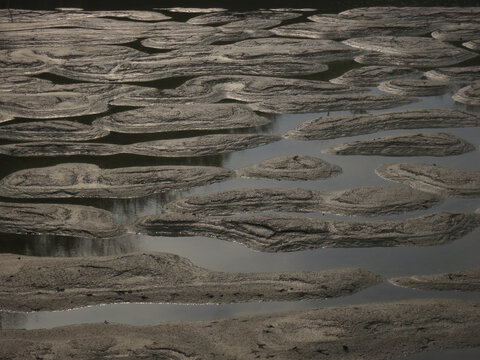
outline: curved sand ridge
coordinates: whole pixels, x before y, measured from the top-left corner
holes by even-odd
[[[366,37],[352,38],[342,42],[350,46],[374,52],[369,54],[361,55],[354,59],[360,63],[370,65],[393,65],[423,67],[444,66],[453,65],[473,58],[479,56],[477,54],[431,38],[418,37],[369,36],[371,37]]]
[[[95,143],[45,142],[35,142],[15,144],[0,145],[0,154],[17,157],[29,157],[44,156],[48,157],[57,156],[90,155],[88,156],[106,156],[120,154],[131,154],[158,157],[193,157],[214,155],[247,149],[264,145],[281,139],[279,137],[271,135],[253,134],[214,134],[196,137],[165,140],[161,140],[124,145]]]
[[[315,157],[303,155],[292,155],[273,158],[236,170],[238,176],[253,178],[263,178],[279,180],[307,180],[324,179],[339,175],[343,171],[340,167]]]
[[[453,99],[458,102],[469,105],[478,106],[480,105],[480,81],[478,81],[473,84],[465,87],[459,90],[457,93],[453,95]]]
[[[198,304],[207,303],[227,303],[251,301],[293,300],[345,296],[381,282],[381,277],[362,269],[343,269],[309,272],[241,273],[214,272],[194,265],[188,260],[177,255],[161,253],[144,253],[91,258],[39,258],[10,255],[0,255],[2,266],[0,270],[0,307],[4,309],[22,311],[56,310],[97,304],[127,302],[150,302]],[[39,297],[37,293],[41,286],[42,293]]]
[[[412,102],[412,99],[390,94],[380,94],[368,92],[364,89],[359,89],[327,82],[308,80],[255,76],[235,76],[203,76],[189,80],[176,88],[163,90],[149,89],[136,91],[110,102],[114,105],[125,106],[142,106],[170,102],[190,103],[195,102],[216,102],[227,99],[245,102],[254,110],[269,113],[304,113],[344,109],[381,109]]]
[[[382,82],[388,80],[411,78],[420,78],[424,73],[414,68],[395,66],[363,66],[363,67],[350,70],[338,77],[330,80],[331,83],[342,84],[353,86],[376,86]]]
[[[41,234],[71,236],[85,238],[108,238],[120,235],[125,232],[122,226],[115,223],[110,212],[92,207],[88,206],[57,204],[27,204],[9,203],[1,202],[0,209],[2,216],[0,219],[0,232],[20,234]]]
[[[462,237],[480,225],[480,215],[473,213],[442,212],[410,219],[400,220],[383,220],[367,222],[354,222],[338,221],[276,214],[256,215],[227,218],[204,218],[176,213],[147,216],[139,219],[130,227],[130,231],[143,234],[163,236],[206,236],[228,241],[235,241],[255,250],[270,252],[286,252],[329,247],[367,247],[390,246],[420,246],[437,245],[449,242]]]
[[[271,121],[264,117],[259,116],[246,106],[238,104],[166,104],[162,105],[155,105],[117,113],[96,119],[92,125],[112,131],[124,133],[146,133],[179,131],[208,130],[233,129],[254,127],[267,124]]]
[[[78,163],[70,163],[48,167],[22,170],[12,173],[0,181],[0,196],[19,198],[80,198],[84,197],[95,198],[130,198],[144,196],[156,193],[188,188],[226,180],[234,174],[231,170],[216,167],[194,166],[163,166],[131,167],[112,169],[102,169],[95,165]]]
[[[368,155],[391,156],[449,156],[461,154],[477,150],[475,146],[458,137],[445,133],[421,133],[417,134],[398,135],[376,138],[370,140],[356,141],[343,144],[322,150],[322,152],[339,155]]]
[[[176,322],[149,326],[131,326],[115,324],[84,324],[53,329],[31,330],[0,330],[0,356],[17,360],[48,355],[59,358],[58,354],[66,354],[73,358],[84,358],[93,352],[96,359],[110,359],[128,354],[135,358],[159,358],[181,360],[206,359],[247,359],[253,356],[283,360],[300,360],[325,357],[336,360],[367,358],[373,360],[382,360],[391,357],[444,348],[479,347],[480,343],[477,331],[480,322],[479,303],[456,300],[436,300],[414,300],[400,302],[323,308],[275,314],[260,315],[213,321]]]
[[[326,192],[296,188],[243,189],[231,190],[209,194],[193,196],[173,201],[165,205],[165,210],[180,213],[205,216],[209,215],[220,216],[246,212],[270,211],[307,212],[322,212],[346,215],[361,215],[374,216],[411,211],[421,209],[426,209],[439,203],[441,198],[420,191],[416,191],[403,187],[359,187],[340,191]]]
[[[451,127],[455,128],[460,127],[473,127],[480,126],[480,117],[476,114],[463,111],[439,109],[421,109],[419,110],[410,110],[376,114],[359,114],[322,117],[305,122],[301,124],[294,129],[287,132],[283,137],[305,140],[317,140],[374,133],[378,131],[401,129],[446,128]]]
[[[431,290],[450,291],[454,290],[461,291],[480,291],[480,268],[476,268],[450,273],[426,275],[419,275],[400,277],[389,279],[392,284],[404,287],[427,290]]]
[[[480,171],[465,170],[453,169],[435,165],[416,163],[399,163],[395,164],[384,164],[378,167],[375,171],[379,176],[392,181],[401,182],[423,191],[431,192],[445,196],[462,197],[476,197],[480,196]]]
[[[465,83],[465,84],[480,80],[480,66],[471,66],[467,67],[451,67],[441,68],[433,70],[428,71],[424,74],[429,78],[435,80],[455,82],[460,83]]]
[[[431,80],[411,79],[395,79],[380,83],[377,89],[390,93],[399,95],[414,96],[429,96],[442,95],[448,91],[448,87],[446,83],[442,81]]]

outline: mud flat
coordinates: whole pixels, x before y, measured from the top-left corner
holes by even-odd
[[[56,139],[63,141],[86,141],[107,136],[109,132],[108,130],[72,121],[52,120],[53,121],[41,122],[27,122],[16,124],[11,124],[0,126],[0,138],[1,138],[13,141],[50,141]]]
[[[220,12],[224,12],[228,10],[224,8],[205,8],[185,7],[168,7],[166,8],[153,8],[154,10],[158,10],[162,11],[165,10],[170,12],[183,13],[188,13],[192,14],[199,13],[207,13]]]
[[[289,12],[282,12],[265,10],[263,11],[239,12],[230,11],[220,12],[214,12],[193,17],[186,22],[190,24],[201,25],[219,25],[241,20],[253,19],[257,19],[278,20],[282,21],[296,18],[301,16],[301,13]]]
[[[66,117],[73,117],[87,115],[97,114],[105,112],[109,109],[108,102],[126,93],[133,91],[139,91],[139,87],[130,85],[100,84],[68,84],[64,85],[54,84],[45,80],[34,79],[30,80],[26,77],[13,78],[13,82],[9,82],[10,78],[5,79],[8,80],[1,85],[0,112],[13,116],[34,119],[46,119]]]
[[[377,360],[429,350],[448,348],[476,347],[480,345],[478,334],[480,319],[477,302],[433,299],[338,307],[319,308],[303,311],[251,316],[224,320],[168,323],[152,326],[131,326],[115,324],[100,324],[78,325],[46,330],[0,330],[0,356],[11,359],[24,359],[37,356],[48,356],[55,359],[68,358],[87,359],[92,353],[98,360],[127,356],[139,358],[198,359],[246,359],[256,357],[289,360],[317,359],[323,357],[340,360],[365,358]]]
[[[368,155],[391,156],[446,156],[457,155],[477,150],[475,146],[456,136],[445,133],[420,133],[418,134],[413,134],[375,138],[371,140],[357,141],[347,143],[325,149],[325,153],[341,155]]]
[[[123,106],[146,106],[161,103],[209,103],[229,99],[247,103],[253,110],[268,113],[307,113],[312,112],[345,109],[378,109],[391,107],[412,102],[410,98],[389,94],[379,94],[366,92],[366,90],[320,81],[257,76],[203,76],[189,80],[177,88],[164,90],[148,89],[131,92],[125,96],[116,99],[109,104]]]
[[[305,122],[284,135],[287,138],[291,138],[305,140],[317,140],[374,133],[378,131],[401,129],[446,128],[469,127],[475,127],[480,125],[480,117],[475,114],[462,111],[437,109],[420,109],[377,114],[360,114],[322,117]]]
[[[480,81],[478,81],[473,84],[463,88],[458,91],[457,93],[453,95],[453,99],[456,101],[464,104],[476,106],[480,105]]]
[[[440,202],[440,197],[402,187],[372,187],[359,187],[342,191],[326,192],[302,189],[284,189],[280,188],[262,189],[241,189],[194,196],[176,200],[165,205],[166,210],[180,213],[205,216],[210,215],[220,216],[246,212],[271,211],[306,212],[322,212],[346,215],[380,215],[404,212],[428,208]]]
[[[3,284],[0,288],[0,308],[8,310],[22,311],[56,310],[82,306],[124,302],[151,302],[200,304],[205,303],[228,303],[250,301],[293,300],[345,296],[381,282],[381,277],[362,269],[342,269],[316,272],[274,273],[233,273],[215,272],[195,266],[188,260],[177,255],[161,253],[145,253],[96,258],[49,258],[19,257],[15,255],[0,255],[1,262],[0,277]]]
[[[434,80],[447,81],[461,83],[469,83],[480,80],[480,66],[471,66],[469,67],[453,67],[441,68],[433,70],[428,71],[424,74],[429,78]]]
[[[112,214],[107,211],[88,206],[56,204],[26,204],[10,203],[0,202],[0,209],[2,216],[0,220],[0,232],[20,234],[38,234],[72,236],[86,238],[110,238],[124,233],[124,229],[113,221]]]
[[[453,65],[476,57],[478,54],[469,51],[431,38],[418,37],[372,36],[366,37],[354,38],[343,41],[346,45],[374,52],[370,54],[361,55],[354,60],[360,63],[370,65],[393,65],[423,67],[446,66]]]
[[[165,236],[206,236],[223,240],[237,242],[255,250],[269,252],[288,252],[319,248],[336,247],[372,247],[419,246],[438,245],[458,239],[465,235],[480,225],[480,214],[468,213],[443,212],[404,220],[385,220],[366,222],[351,222],[330,220],[274,214],[256,215],[227,218],[204,218],[174,213],[148,216],[139,219],[130,226],[130,231],[143,234]]]
[[[236,170],[237,175],[242,177],[257,178],[265,178],[277,180],[309,180],[324,179],[339,175],[343,171],[340,167],[315,157],[302,155],[292,155],[273,158]]]
[[[404,287],[427,290],[431,290],[450,291],[454,290],[463,291],[480,291],[480,268],[476,268],[452,273],[448,273],[428,275],[417,275],[405,277],[400,277],[389,279],[392,284]]]
[[[112,131],[124,133],[147,133],[181,131],[233,129],[255,127],[267,124],[271,121],[264,117],[259,116],[246,106],[238,104],[167,104],[163,105],[158,105],[117,113],[100,118],[94,121],[92,125]]]
[[[378,87],[380,90],[394,94],[400,95],[413,96],[432,96],[444,94],[448,91],[448,87],[446,83],[442,81],[431,80],[411,79],[395,79],[380,83]]]
[[[0,154],[17,157],[56,156],[72,156],[76,155],[105,156],[121,154],[131,154],[158,157],[193,157],[214,155],[247,149],[264,145],[280,139],[279,137],[271,135],[253,134],[216,134],[196,137],[167,140],[161,140],[124,145],[96,143],[46,142],[36,142],[2,145],[0,145]]]
[[[387,66],[363,66],[363,67],[350,70],[339,77],[330,80],[331,83],[342,84],[353,86],[376,86],[382,82],[388,80],[411,78],[420,78],[424,73],[411,67]]]
[[[423,23],[400,22],[384,21],[380,18],[372,20],[349,19],[337,15],[323,14],[321,15],[313,15],[308,18],[311,22],[296,23],[277,27],[271,30],[273,33],[279,36],[324,39],[342,39],[361,36],[382,35],[422,35],[428,33],[431,27]]]
[[[473,50],[478,51],[480,50],[480,39],[475,39],[477,40],[472,40],[465,43],[463,43],[463,47],[464,46]]]
[[[453,42],[474,40],[480,38],[480,25],[477,21],[476,23],[469,23],[450,25],[443,26],[441,29],[435,31],[431,34],[433,38],[443,41]]]
[[[132,167],[113,169],[102,169],[95,165],[79,163],[70,163],[49,167],[21,170],[7,176],[0,181],[0,196],[18,198],[81,198],[85,197],[100,198],[128,198],[144,196],[155,193],[166,192],[177,189],[183,189],[221,181],[230,178],[234,173],[226,169],[215,167],[193,166],[164,166]]]
[[[448,168],[436,165],[416,163],[398,163],[394,164],[383,164],[375,170],[378,175],[389,180],[406,184],[417,189],[446,196],[459,197],[476,197],[480,196],[480,171],[463,170]]]

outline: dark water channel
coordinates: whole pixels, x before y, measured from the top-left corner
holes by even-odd
[[[265,253],[254,251],[239,244],[206,237],[158,237],[129,234],[111,239],[83,239],[46,235],[23,235],[1,234],[0,239],[0,252],[42,257],[60,257],[101,256],[150,251],[174,253],[189,258],[194,264],[216,271],[237,272],[305,271],[352,267],[368,269],[386,278],[397,276],[449,272],[480,266],[480,228],[461,239],[444,245],[424,247],[329,248],[287,253]],[[392,162],[421,162],[462,169],[479,170],[480,127],[474,128],[423,129],[424,131],[446,132],[457,136],[475,145],[476,151],[457,156],[431,157],[336,156],[323,153],[323,149],[346,142],[374,138],[387,135],[419,133],[422,129],[386,131],[372,134],[317,141],[283,140],[253,149],[208,157],[169,159],[127,155],[103,157],[17,158],[0,156],[0,178],[20,169],[49,166],[67,162],[93,163],[105,168],[158,165],[207,165],[236,169],[278,156],[287,155],[307,155],[316,156],[342,167],[343,173],[331,179],[312,181],[282,181],[239,178],[183,191],[177,191],[133,199],[75,199],[33,200],[38,202],[67,203],[90,205],[111,211],[116,221],[128,225],[141,216],[163,213],[164,203],[191,195],[243,188],[296,187],[326,191],[337,190],[366,185],[398,185],[378,177],[374,171],[380,164]],[[317,307],[424,298],[453,298],[480,301],[480,293],[422,291],[400,288],[386,282],[345,298],[286,302],[257,302],[234,304],[183,305],[173,304],[121,304],[93,306],[65,311],[24,313],[0,312],[0,329],[35,329],[103,321],[143,325],[175,320],[206,320],[226,318],[234,316]],[[406,218],[442,211],[474,211],[480,207],[480,199],[447,198],[434,208],[393,216],[373,217],[351,217],[314,213],[294,215],[339,219],[347,221]],[[255,132],[281,135],[305,121],[323,116],[350,113],[350,110],[326,113],[273,115],[271,124],[259,128],[239,130],[233,132]],[[460,109],[480,113],[480,108],[470,107],[454,102],[451,97],[456,89],[439,96],[423,97],[408,105],[381,111],[434,108]],[[185,132],[161,134],[129,135],[115,133],[95,141],[122,144],[161,139],[204,135],[213,132]],[[395,360],[444,360],[456,358],[471,360],[480,358],[480,348],[426,353]],[[330,71],[316,75],[318,80],[329,80],[361,65],[351,61],[330,64]],[[309,14],[342,11],[326,4],[325,7]],[[96,115],[75,119],[87,123],[93,121]],[[155,86],[173,87],[185,80],[178,81]],[[85,1],[75,6],[101,7]],[[384,5],[381,1],[371,2],[367,5]],[[188,16],[176,15],[178,19],[188,20]],[[352,6],[348,1],[338,7]],[[0,199],[9,202],[22,201],[11,199]],[[372,92],[381,92],[376,88],[371,88]],[[24,1],[25,7],[31,3]]]

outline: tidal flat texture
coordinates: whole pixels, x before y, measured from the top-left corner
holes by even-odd
[[[403,183],[420,190],[424,191],[431,192],[445,196],[460,197],[476,197],[480,196],[480,171],[453,169],[431,164],[411,163],[398,163],[394,164],[384,164],[380,166],[375,170],[378,175],[388,180]]]
[[[131,198],[180,189],[184,189],[225,180],[231,177],[234,173],[229,170],[217,167],[195,166],[163,166],[131,167],[112,169],[102,169],[95,165],[79,163],[70,163],[49,167],[21,170],[11,174],[0,180],[0,196],[18,198]]]
[[[433,70],[428,71],[424,74],[429,78],[434,80],[447,81],[457,83],[463,83],[467,84],[476,81],[480,81],[480,66],[470,66],[468,67],[451,67],[441,68]]]
[[[12,141],[50,141],[54,140],[65,141],[87,141],[107,136],[109,132],[108,130],[72,121],[54,120],[49,121],[35,122],[25,122],[0,126],[0,138]]]
[[[393,65],[423,67],[446,66],[453,65],[473,58],[479,55],[472,52],[435,39],[423,37],[414,37],[372,36],[370,37],[364,37],[354,38],[343,41],[346,45],[373,52],[355,58],[356,62],[369,65]]]
[[[240,12],[230,11],[218,12],[214,12],[193,17],[186,22],[190,24],[201,25],[219,25],[241,20],[253,19],[257,19],[280,20],[282,21],[296,18],[301,16],[301,13],[291,12],[283,12],[267,10],[262,11]]]
[[[175,213],[147,216],[139,219],[129,227],[131,232],[156,236],[206,236],[223,240],[237,242],[255,250],[269,252],[288,252],[319,248],[336,247],[384,247],[440,245],[460,238],[480,225],[480,214],[472,213],[448,212],[442,212],[424,216],[402,220],[384,220],[365,222],[336,221],[276,214],[255,215],[227,218],[205,218]]]
[[[353,86],[376,86],[384,81],[397,79],[412,78],[420,78],[424,73],[414,68],[395,66],[364,66],[350,70],[338,77],[330,80],[331,83],[342,84]]]
[[[327,162],[319,158],[303,155],[292,155],[273,158],[236,170],[237,176],[252,178],[264,178],[276,180],[307,180],[324,179],[339,175],[342,171],[341,167]]]
[[[379,131],[403,129],[444,128],[475,127],[480,125],[480,117],[476,114],[463,111],[440,109],[419,109],[377,114],[360,114],[333,116],[322,117],[305,122],[283,135],[287,138],[306,140],[315,140],[328,139],[374,133]]]
[[[448,88],[447,84],[443,81],[432,80],[412,79],[395,79],[380,83],[377,89],[390,93],[399,95],[414,96],[430,96],[441,95],[447,92]]]
[[[0,232],[19,234],[37,234],[71,236],[85,238],[110,238],[124,233],[123,227],[115,223],[110,212],[92,207],[88,206],[57,204],[28,204],[10,203],[0,202],[0,209],[2,216],[0,219]]]
[[[84,155],[95,156],[107,156],[121,154],[131,154],[155,157],[193,157],[214,155],[247,149],[264,145],[281,139],[278,136],[257,134],[214,134],[195,137],[164,140],[160,140],[123,145],[98,143],[44,142],[35,142],[0,145],[0,154],[16,157],[31,157],[42,156],[46,157]]]
[[[429,290],[450,291],[454,290],[461,291],[480,291],[480,268],[476,268],[450,273],[426,275],[418,275],[393,278],[388,280],[393,284],[399,286],[425,290]]]
[[[440,29],[435,31],[431,34],[433,38],[443,41],[448,42],[453,42],[475,40],[480,37],[480,23],[476,23],[470,23],[450,25],[444,26]]]
[[[311,272],[237,273],[214,272],[194,265],[188,260],[177,255],[162,253],[144,253],[95,258],[51,258],[19,257],[15,255],[0,255],[2,266],[0,270],[0,308],[4,310],[25,311],[38,311],[68,309],[76,307],[109,303],[133,302],[180,303],[196,304],[211,303],[229,303],[251,301],[281,301],[345,296],[381,282],[381,277],[362,269],[343,269]]]
[[[247,103],[252,110],[275,114],[296,113],[307,113],[334,110],[357,109],[380,109],[410,103],[413,99],[391,94],[381,94],[368,92],[367,89],[357,88],[320,81],[259,76],[233,76],[201,76],[187,81],[175,89],[158,90],[154,89],[148,89],[131,92],[110,102],[111,105],[128,106],[144,106],[162,103],[204,103],[217,102],[228,99]]]
[[[376,138],[370,140],[356,141],[343,144],[325,149],[324,152],[339,155],[367,155],[390,156],[449,156],[462,154],[476,150],[475,146],[456,136],[445,133],[420,133],[418,134],[399,135]]]
[[[430,194],[401,187],[359,187],[340,191],[326,192],[296,188],[241,189],[188,197],[165,204],[165,210],[180,213],[205,216],[213,215],[220,216],[246,212],[276,211],[299,212],[321,212],[345,215],[366,215],[374,216],[397,213],[429,208],[439,203],[441,198]]]
[[[326,358],[335,360],[358,359],[384,360],[393,356],[402,356],[422,351],[450,348],[479,347],[480,342],[477,332],[480,322],[479,303],[456,300],[431,299],[384,303],[378,303],[341,307],[331,307],[212,321],[181,322],[139,327],[116,324],[85,324],[45,330],[0,330],[0,357],[18,360],[46,356],[55,359],[73,358],[78,359],[90,359],[93,352],[95,359],[110,359],[128,354],[133,358],[197,359],[226,359],[273,358],[283,360],[297,360]]]
[[[479,51],[480,49],[480,38],[478,38],[478,39],[470,41],[463,43],[463,47],[464,46],[475,51]]]
[[[255,127],[267,124],[271,121],[264,117],[258,115],[246,106],[238,104],[166,104],[164,105],[156,105],[117,113],[96,119],[93,123],[94,126],[112,131],[123,133],[147,133],[204,130],[210,130],[233,129]]]
[[[480,104],[480,81],[478,81],[473,84],[465,87],[459,90],[457,93],[453,95],[453,99],[458,102],[469,105],[475,106],[479,106]]]

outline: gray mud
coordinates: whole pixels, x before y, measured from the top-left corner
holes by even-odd
[[[87,141],[107,136],[109,132],[108,130],[72,121],[52,120],[53,121],[37,122],[27,122],[16,124],[11,124],[0,126],[0,138],[12,141],[50,141],[54,140],[65,141]]]
[[[288,360],[326,357],[337,360],[366,358],[376,360],[434,349],[473,347],[480,345],[477,330],[480,322],[479,303],[473,302],[434,299],[314,309],[304,311],[280,313],[272,315],[260,315],[215,321],[169,323],[160,325],[135,327],[115,324],[95,324],[71,326],[48,330],[1,330],[0,356],[13,359],[22,359],[44,356],[64,358],[88,359],[92,353],[98,359],[110,359],[128,354],[136,358],[202,359],[245,359],[254,357],[271,358]]]
[[[480,268],[476,268],[450,273],[426,275],[417,275],[405,277],[400,277],[389,279],[392,284],[399,286],[418,289],[431,290],[450,291],[454,290],[459,291],[480,291]]]
[[[164,103],[218,102],[227,99],[234,100],[247,103],[253,110],[268,113],[307,113],[334,110],[357,109],[381,109],[413,102],[410,98],[389,94],[381,94],[368,92],[364,89],[353,88],[346,86],[319,81],[258,76],[201,76],[188,81],[176,88],[163,90],[149,89],[132,92],[109,103],[114,105],[135,106],[143,106]]]
[[[252,178],[264,178],[278,180],[308,180],[325,179],[339,175],[342,171],[341,167],[327,162],[321,159],[315,157],[302,155],[292,155],[288,156],[278,157],[270,159],[236,170],[237,176]]]
[[[421,37],[403,37],[381,36],[366,37],[354,38],[343,41],[347,45],[369,51],[373,51],[374,53],[362,55],[354,59],[360,63],[370,65],[394,65],[420,67],[424,67],[447,66],[456,64],[476,57],[478,54],[469,51],[431,38]]]
[[[475,114],[457,110],[435,109],[422,109],[418,110],[410,110],[376,114],[359,114],[321,117],[313,120],[307,121],[285,134],[286,138],[306,140],[317,140],[374,133],[378,131],[401,129],[446,128],[469,127],[475,127],[480,125],[480,117]]]
[[[478,81],[473,84],[465,87],[461,89],[455,94],[453,95],[453,99],[458,102],[469,105],[477,106],[480,105],[480,81]]]
[[[478,38],[475,40],[473,40],[463,43],[463,47],[464,46],[475,51],[479,51],[480,49],[480,39]]]
[[[476,81],[480,81],[480,66],[471,66],[467,67],[449,67],[432,70],[426,72],[425,75],[429,78],[434,80],[454,82],[455,83],[461,83],[467,84]]]
[[[443,81],[430,80],[414,79],[395,79],[380,83],[378,87],[381,90],[390,93],[399,95],[412,96],[430,96],[441,95],[447,92],[448,88],[447,84]]]
[[[247,149],[264,145],[281,139],[273,135],[251,134],[214,134],[195,137],[153,141],[137,143],[126,145],[95,143],[47,142],[35,142],[0,145],[0,154],[16,157],[33,157],[42,156],[46,157],[84,155],[87,156],[105,156],[121,154],[131,154],[158,157],[194,157],[214,155]]]
[[[411,211],[432,207],[440,202],[440,198],[420,191],[416,191],[403,187],[379,187],[371,186],[331,192],[325,192],[295,188],[241,189],[194,196],[177,200],[166,204],[164,210],[187,214],[206,216],[209,215],[220,216],[246,212],[275,211],[300,212],[320,212],[347,215],[366,215],[374,216]]]
[[[445,196],[460,197],[476,197],[480,196],[480,171],[454,169],[440,166],[433,164],[407,163],[397,163],[395,164],[386,164],[382,165],[375,170],[378,175],[388,180],[403,183],[420,190],[424,191],[431,192]]]
[[[345,296],[381,282],[381,277],[362,269],[343,269],[311,272],[273,273],[236,273],[214,272],[194,265],[188,260],[177,255],[162,253],[142,253],[98,258],[51,258],[19,257],[15,255],[0,255],[2,266],[0,273],[1,284],[0,291],[0,308],[12,311],[38,311],[67,309],[75,307],[108,303],[133,302],[182,303],[194,304],[211,303],[229,303],[250,301],[295,300]]]
[[[419,134],[398,135],[376,138],[369,140],[357,141],[346,143],[340,145],[325,149],[325,153],[340,155],[367,155],[390,156],[447,156],[458,155],[476,150],[475,146],[456,136],[445,133],[417,133]]]
[[[271,121],[264,117],[259,116],[247,107],[239,104],[167,104],[163,105],[158,105],[112,114],[95,120],[92,125],[112,131],[124,133],[147,133],[181,131],[206,130],[234,129],[255,127],[267,124]]]
[[[231,170],[215,167],[193,166],[163,166],[131,167],[112,169],[102,169],[95,165],[78,163],[71,163],[47,167],[22,170],[10,174],[0,181],[0,196],[18,198],[128,198],[139,197],[157,193],[193,187],[226,180],[234,174]]]
[[[319,248],[336,247],[376,247],[419,246],[440,245],[460,238],[480,225],[480,215],[474,213],[443,212],[402,220],[383,220],[367,222],[357,222],[328,220],[275,214],[255,215],[227,218],[204,218],[179,214],[167,214],[147,216],[139,219],[130,227],[130,231],[137,233],[158,236],[204,236],[237,242],[255,250],[269,252],[288,252]]]
[[[83,238],[110,238],[124,233],[124,229],[113,221],[112,214],[108,211],[88,206],[56,204],[25,204],[9,203],[1,202],[0,209],[2,216],[0,219],[0,232],[20,234],[38,234],[71,236]]]
[[[407,67],[391,66],[363,66],[363,67],[350,70],[338,77],[330,80],[331,83],[342,84],[353,86],[376,86],[384,81],[391,80],[409,78],[420,78],[424,73],[414,68]]]
[[[431,34],[433,38],[443,41],[448,42],[453,42],[475,40],[480,37],[480,23],[470,23],[450,25],[443,26],[441,29],[435,31]]]
[[[245,20],[255,19],[280,20],[280,21],[292,19],[299,17],[302,14],[291,12],[282,12],[265,10],[263,11],[239,12],[228,11],[222,12],[215,12],[196,16],[188,20],[187,23],[191,24],[200,25],[217,25],[229,23],[236,21]]]

